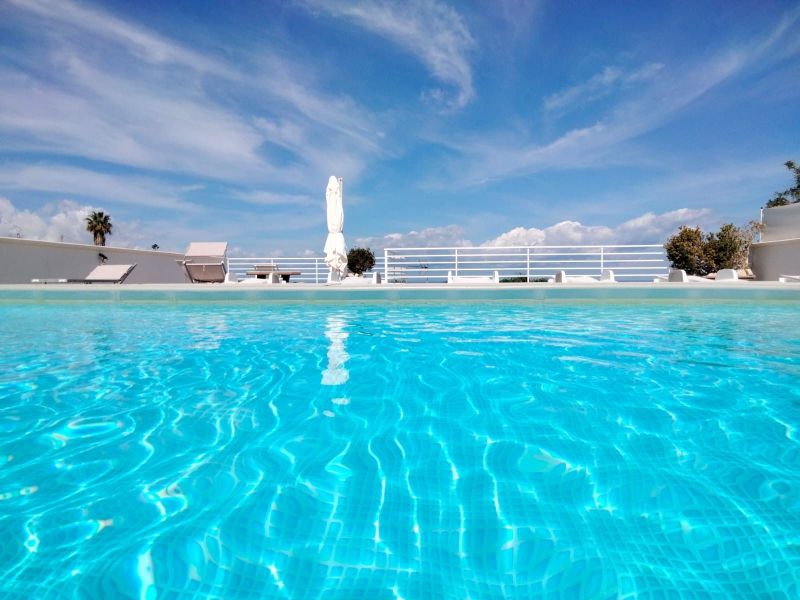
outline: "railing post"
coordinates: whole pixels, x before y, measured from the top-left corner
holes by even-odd
[[[384,252],[384,282],[387,283],[389,282],[389,251],[385,247]]]
[[[455,275],[457,278],[458,274],[458,248],[455,248],[454,251],[455,263],[454,268],[455,266]]]
[[[526,247],[526,282],[530,283],[530,258],[531,250],[529,246],[527,249]]]
[[[602,245],[600,248],[600,272],[601,276],[604,270],[604,248]]]

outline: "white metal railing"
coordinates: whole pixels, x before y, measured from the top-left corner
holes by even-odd
[[[245,278],[248,271],[252,271],[256,265],[274,265],[278,270],[288,272],[297,272],[301,274],[290,276],[290,282],[315,283],[326,283],[328,274],[328,268],[323,257],[309,256],[311,257],[227,257],[228,271],[239,278]]]
[[[595,245],[553,246],[388,248],[384,250],[383,270],[384,279],[388,282],[440,282],[446,280],[448,271],[458,275],[489,275],[498,270],[501,279],[528,281],[538,281],[552,277],[558,271],[563,270],[569,275],[585,275],[598,276],[605,270],[613,270],[616,278],[624,281],[647,280],[668,274],[669,264],[662,244],[641,245]]]
[[[669,265],[662,244],[641,245],[516,246],[512,247],[430,247],[388,248],[376,256],[376,264],[373,270],[381,273],[384,281],[396,283],[441,283],[446,281],[448,272],[458,275],[489,275],[498,270],[501,279],[519,281],[539,281],[553,277],[556,272],[562,270],[569,275],[584,275],[599,276],[603,270],[613,270],[616,279],[623,281],[650,280],[654,277],[668,275]],[[228,257],[228,270],[241,279],[257,265],[266,264],[274,265],[281,271],[296,271],[302,274],[291,276],[290,282],[323,283],[327,281],[328,269],[322,256],[305,257]]]

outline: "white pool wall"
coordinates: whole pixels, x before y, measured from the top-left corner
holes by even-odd
[[[216,302],[233,303],[242,302],[302,304],[308,302],[333,302],[345,307],[350,302],[442,301],[447,302],[470,301],[587,301],[591,302],[666,301],[724,301],[731,302],[788,301],[800,305],[800,284],[768,282],[708,282],[704,283],[659,283],[591,284],[508,284],[472,286],[429,284],[388,284],[355,287],[306,284],[260,285],[227,284],[145,285],[74,284],[36,285],[12,285],[0,287],[0,302],[144,302],[149,303]]]

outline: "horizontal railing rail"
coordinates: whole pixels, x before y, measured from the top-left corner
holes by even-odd
[[[559,271],[565,271],[569,275],[600,276],[604,270],[613,270],[616,279],[623,281],[645,281],[668,275],[669,265],[663,246],[659,244],[640,245],[581,245],[494,247],[423,247],[387,248],[376,256],[376,264],[373,270],[379,272],[387,283],[440,283],[446,281],[448,273],[458,276],[487,276],[497,271],[501,279],[516,281],[539,281],[551,278]],[[329,269],[321,256],[303,257],[228,257],[228,268],[237,278],[243,278],[258,265],[274,265],[278,271],[301,272],[290,277],[290,282],[313,283],[326,283]]]

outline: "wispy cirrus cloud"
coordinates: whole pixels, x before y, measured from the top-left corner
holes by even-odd
[[[632,156],[641,161],[641,153],[626,153],[626,145],[647,133],[664,125],[712,90],[736,77],[754,73],[800,52],[800,30],[796,26],[800,18],[799,9],[788,13],[768,32],[747,42],[725,48],[706,58],[681,65],[666,65],[657,69],[663,76],[651,78],[647,85],[637,86],[635,92],[624,96],[590,124],[564,132],[550,142],[538,143],[522,138],[519,133],[504,131],[459,137],[449,134],[440,136],[435,141],[461,156],[454,159],[446,180],[449,186],[454,179],[451,173],[458,173],[460,186],[474,186],[495,180],[512,178],[550,169],[600,167],[630,162]],[[430,186],[438,185],[435,179]]]
[[[222,62],[199,53],[146,29],[120,19],[101,9],[87,7],[69,0],[8,0],[9,4],[20,10],[37,16],[51,23],[67,26],[68,30],[60,29],[59,33],[68,37],[79,37],[89,32],[93,35],[126,47],[136,56],[151,64],[170,64],[181,65],[192,70],[200,70],[227,76],[235,76],[235,71]]]
[[[326,13],[334,17],[347,20],[392,42],[411,54],[424,64],[434,78],[455,90],[453,94],[442,88],[434,88],[426,92],[426,96],[448,109],[459,109],[468,104],[475,94],[470,56],[476,47],[476,43],[463,17],[455,10],[439,0],[409,0],[402,2],[391,2],[384,0],[363,0],[356,2],[345,0],[302,0],[302,4],[314,10]]]
[[[234,65],[201,50],[189,48],[136,24],[126,22],[99,8],[70,1],[14,0],[2,12],[21,34],[25,46],[5,50],[13,58],[0,68],[0,129],[6,151],[33,152],[70,159],[86,159],[154,172],[154,176],[189,176],[236,184],[292,186],[309,189],[309,173],[319,174],[321,182],[330,171],[356,178],[368,161],[384,153],[380,143],[382,128],[375,116],[342,93],[325,91],[309,64],[297,65],[277,51],[263,46],[247,60]],[[264,99],[254,107],[252,97]],[[224,88],[224,96],[212,92]]]
[[[656,62],[647,64],[635,69],[625,69],[615,66],[607,66],[586,81],[564,89],[545,98],[544,103],[544,108],[549,111],[557,111],[562,112],[570,109],[604,97],[616,90],[632,84],[646,82],[657,76],[664,67],[664,63]]]
[[[75,195],[115,205],[124,204],[147,207],[151,209],[175,210],[183,212],[199,210],[199,207],[186,200],[183,196],[187,190],[179,186],[148,177],[142,176],[102,173],[83,168],[47,163],[35,164],[7,163],[0,165],[0,188],[11,190],[24,190],[57,194],[63,194],[65,190],[71,190]]]
[[[307,206],[317,204],[321,205],[324,200],[315,198],[311,195],[299,194],[289,194],[264,190],[251,190],[234,193],[234,197],[250,204],[266,206],[278,206],[282,205],[297,206]]]
[[[158,83],[144,78],[134,81],[120,74],[106,71],[76,56],[58,60],[60,75],[58,81],[44,81],[19,72],[1,70],[0,75],[9,85],[0,90],[0,131],[5,131],[17,148],[111,162],[122,165],[162,171],[171,171],[219,178],[273,176],[281,172],[262,159],[256,151],[265,140],[256,129],[235,114],[215,105],[201,95],[186,91],[171,93],[159,88]]]

